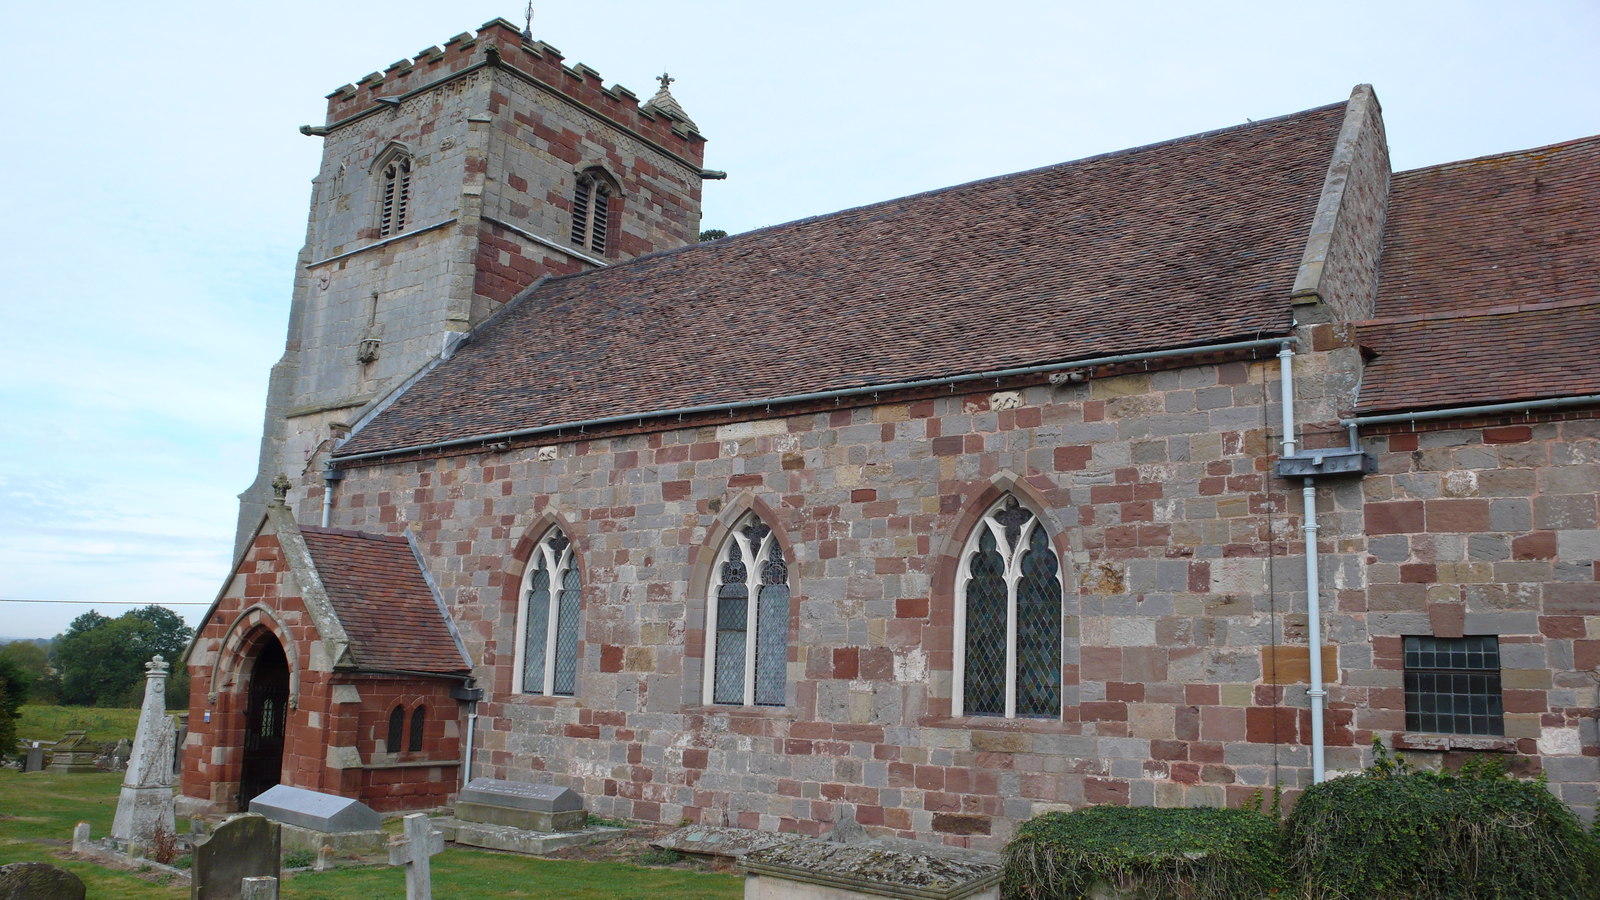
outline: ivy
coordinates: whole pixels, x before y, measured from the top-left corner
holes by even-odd
[[[1416,900],[1462,900],[1592,898],[1600,895],[1600,848],[1570,809],[1549,793],[1542,780],[1522,781],[1508,777],[1498,761],[1473,760],[1455,772],[1420,771],[1375,743],[1376,761],[1365,771],[1312,786],[1300,798],[1286,825],[1286,849],[1293,876],[1303,884],[1309,900],[1400,897]]]
[[[1140,900],[1224,900],[1265,896],[1285,888],[1278,819],[1250,809],[1179,808],[1175,809],[1098,806],[1065,813],[1047,813],[1025,822],[1005,850],[1002,888],[1004,896],[1017,900],[1073,900],[1089,896],[1098,884],[1112,887]]]

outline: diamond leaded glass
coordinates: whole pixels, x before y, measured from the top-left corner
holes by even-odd
[[[1005,715],[1007,605],[1008,599],[1004,560],[998,550],[994,533],[984,524],[979,525],[984,529],[977,548],[970,561],[969,578],[966,587],[966,618],[964,708],[968,715]]]
[[[780,545],[774,539],[770,544],[767,561],[761,567],[761,584],[759,588],[757,618],[755,704],[780,706],[784,704],[789,600],[789,589],[787,585],[787,568]]]
[[[727,704],[743,704],[746,632],[748,621],[749,588],[747,582],[748,567],[743,563],[743,551],[736,540],[729,543],[727,560],[722,567],[722,582],[717,593],[717,615],[715,639],[713,702]]]
[[[543,693],[547,634],[550,604],[550,571],[543,554],[535,550],[535,568],[531,575],[526,599],[522,689],[525,693]]]
[[[1021,577],[1017,587],[1017,645],[1016,714],[1020,716],[1053,717],[1059,713],[1060,705],[1062,587],[1057,575],[1058,562],[1045,530],[1034,527],[1022,560]]]
[[[564,574],[558,609],[554,669],[554,684],[551,694],[570,696],[575,693],[579,623],[580,578],[576,568],[570,566]]]

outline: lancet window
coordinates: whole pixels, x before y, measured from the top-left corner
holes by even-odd
[[[599,254],[605,254],[608,245],[609,203],[615,189],[603,171],[596,168],[580,173],[573,195],[570,241],[577,247]]]
[[[408,222],[412,162],[408,155],[398,154],[381,167],[381,191],[379,213],[379,232],[381,238],[404,232]]]
[[[536,546],[524,577],[518,621],[517,684],[521,693],[569,696],[575,694],[579,635],[581,581],[569,540],[558,528],[552,528]]]
[[[1033,513],[1008,494],[985,514],[968,540],[958,573],[956,615],[954,709],[955,715],[1015,717],[1058,717],[1061,709],[1062,618],[1063,589],[1059,562],[1046,529]]]

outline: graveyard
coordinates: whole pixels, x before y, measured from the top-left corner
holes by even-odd
[[[742,897],[742,882],[737,876],[695,870],[686,862],[675,862],[677,855],[649,850],[642,838],[592,848],[586,855],[595,859],[546,859],[449,846],[431,859],[432,891],[437,900],[491,896],[510,898],[649,898],[653,900],[712,900]],[[141,873],[139,864],[116,868],[94,860],[74,858],[69,849],[75,823],[87,822],[95,838],[110,833],[124,773],[61,774],[4,769],[0,771],[0,863],[41,862],[65,869],[82,879],[90,897],[123,900],[189,898],[190,886],[185,879],[169,876],[151,866]],[[405,871],[382,860],[365,865],[349,865],[325,872],[286,870],[279,897],[294,900],[381,900],[406,897]],[[398,833],[402,822],[397,818],[384,824],[390,834]],[[656,865],[599,859],[639,859]]]

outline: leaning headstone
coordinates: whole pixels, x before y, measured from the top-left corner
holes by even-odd
[[[282,842],[286,850],[318,851],[326,844],[340,852],[362,854],[382,852],[388,836],[381,831],[382,819],[380,814],[358,800],[281,784],[268,789],[250,802],[249,809],[283,825]]]
[[[23,771],[27,773],[43,771],[44,767],[45,752],[38,742],[34,742],[26,751]]]
[[[98,748],[86,739],[86,730],[67,731],[62,740],[55,744],[47,770],[56,773],[77,773],[97,771],[94,763]]]
[[[88,822],[78,822],[74,828],[71,845],[73,853],[83,853],[87,848],[91,839],[91,829]]]
[[[443,833],[433,830],[427,814],[408,814],[404,819],[404,835],[392,838],[388,844],[390,865],[404,865],[406,872],[406,900],[431,900],[431,878],[430,857],[442,851],[444,846]]]
[[[246,813],[228,819],[195,845],[192,852],[191,900],[242,900],[242,879],[263,876],[279,877],[281,848],[278,824],[256,814]]]
[[[72,873],[44,863],[24,862],[0,866],[0,900],[85,900],[86,888],[82,881]]]
[[[532,784],[487,778],[475,778],[459,792],[454,815],[463,822],[484,823],[543,832],[568,832],[583,829],[587,819],[581,797],[570,789],[550,785]]]
[[[147,677],[145,696],[111,832],[113,840],[149,847],[159,833],[175,834],[175,806],[172,769],[173,733],[171,721],[165,713],[165,689],[168,665],[160,656],[154,656],[145,666]]]

